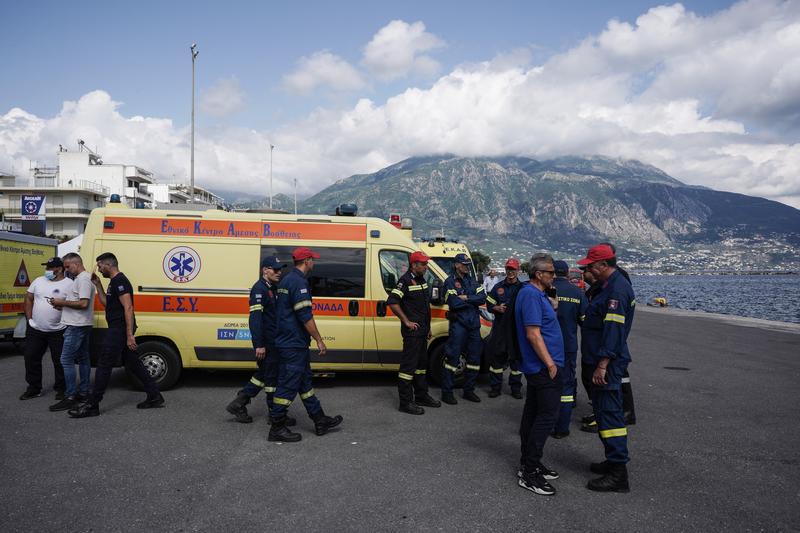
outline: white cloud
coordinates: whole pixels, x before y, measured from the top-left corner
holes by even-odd
[[[744,2],[704,18],[675,5],[653,8],[631,24],[611,21],[604,31],[536,65],[519,52],[457,67],[426,88],[410,88],[380,103],[362,98],[348,110],[318,108],[304,120],[288,123],[271,132],[224,128],[198,131],[196,171],[200,185],[264,193],[269,164],[268,143],[276,144],[274,173],[276,192],[290,192],[292,180],[298,178],[299,193],[316,192],[337,179],[356,173],[371,172],[412,155],[450,152],[463,155],[519,155],[544,158],[568,154],[601,154],[615,157],[636,158],[655,165],[687,183],[772,198],[800,208],[800,120],[793,121],[800,109],[800,77],[796,63],[800,57],[800,3],[768,1]],[[18,169],[27,165],[27,158],[52,161],[58,144],[85,138],[90,145],[97,143],[105,160],[139,164],[163,176],[188,174],[188,132],[164,119],[124,116],[108,94],[98,91],[66,104],[56,117],[40,118],[15,108],[0,117],[0,167],[7,168],[12,157]],[[320,68],[295,80],[297,90],[310,90],[323,84],[342,83],[332,72],[349,70]],[[363,79],[356,74],[343,86],[363,87]],[[321,64],[341,65],[331,53]]]
[[[245,96],[240,86],[238,79],[234,78],[219,79],[208,89],[201,92],[199,109],[203,112],[216,117],[226,117],[239,111],[244,107]]]
[[[318,87],[325,86],[337,91],[353,91],[361,89],[366,85],[362,76],[355,67],[340,57],[328,51],[324,50],[316,52],[309,57],[300,58],[294,71],[284,77],[283,82],[287,89],[296,91],[302,94],[309,94]]]
[[[434,59],[425,53],[444,46],[444,41],[435,35],[426,31],[425,25],[420,21],[409,24],[401,20],[393,20],[378,31],[364,49],[362,64],[371,72],[383,81],[388,81],[412,74],[422,76],[431,76],[439,71],[441,65]]]

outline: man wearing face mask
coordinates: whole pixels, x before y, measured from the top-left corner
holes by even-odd
[[[64,276],[64,265],[60,257],[54,257],[42,264],[46,269],[44,276],[35,279],[28,288],[24,303],[25,314],[27,319],[26,339],[24,356],[26,373],[25,378],[28,384],[26,391],[19,397],[22,401],[41,396],[42,386],[42,361],[45,351],[49,348],[55,374],[56,401],[64,400],[66,385],[63,367],[60,362],[63,343],[63,333],[64,327],[61,323],[62,311],[50,305],[54,298],[63,298],[71,289],[73,282]]]
[[[107,292],[103,288],[101,281],[96,276],[92,276],[92,280],[97,290],[98,297],[104,306],[108,329],[105,336],[95,375],[94,385],[89,400],[78,407],[68,411],[69,416],[75,418],[93,417],[100,414],[99,405],[102,400],[113,369],[119,360],[138,378],[147,394],[147,398],[136,405],[138,409],[158,408],[164,406],[164,400],[153,378],[145,368],[136,352],[137,344],[135,339],[136,325],[134,310],[133,288],[129,280],[118,268],[118,260],[114,254],[108,252],[96,257],[97,269],[103,277],[110,280]]]

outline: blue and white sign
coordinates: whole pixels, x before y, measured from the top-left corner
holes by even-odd
[[[45,195],[37,195],[33,196],[23,195],[21,198],[21,215],[22,220],[46,220],[46,216]]]
[[[163,270],[166,276],[175,283],[187,283],[196,278],[200,271],[201,267],[201,261],[200,256],[196,251],[189,247],[183,246],[179,246],[168,251],[163,260]]]

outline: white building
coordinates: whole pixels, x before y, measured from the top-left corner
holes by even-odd
[[[152,173],[135,165],[111,164],[103,162],[100,155],[89,150],[83,143],[79,141],[79,151],[70,153],[61,147],[58,153],[58,165],[56,169],[48,168],[34,168],[34,177],[40,183],[46,183],[40,180],[59,179],[64,182],[79,180],[84,180],[96,183],[108,188],[110,194],[118,194],[122,202],[132,208],[153,208],[153,195],[147,190],[147,186],[154,182]]]
[[[183,204],[192,205],[187,202],[191,196],[190,190],[190,186],[185,184],[167,184],[158,183],[147,185],[147,189],[152,195],[158,207],[167,206],[163,204],[171,204],[170,207],[174,208],[179,204]],[[195,185],[194,190],[194,200],[192,204],[206,209],[210,206],[218,208],[224,208],[224,199],[209,191],[201,187]]]
[[[109,195],[109,189],[101,184],[81,179],[68,179],[52,176],[39,181],[35,179],[20,179],[10,175],[0,175],[0,213],[5,222],[12,230],[22,222],[22,197],[32,195],[45,195],[46,223],[46,235],[53,235],[59,238],[71,238],[83,233],[91,210],[105,205]]]

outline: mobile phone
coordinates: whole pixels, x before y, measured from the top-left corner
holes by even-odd
[[[545,290],[546,295],[551,298],[556,298],[557,296],[557,291],[555,287],[550,287]]]

